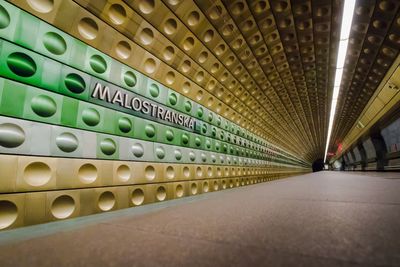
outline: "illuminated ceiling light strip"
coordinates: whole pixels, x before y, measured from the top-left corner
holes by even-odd
[[[327,133],[326,147],[324,157],[324,162],[326,162],[327,155],[334,121],[338,97],[343,73],[343,69],[347,52],[348,41],[350,33],[354,11],[355,4],[355,0],[345,0],[342,19],[339,46],[336,66],[335,77],[335,81],[333,91],[331,107],[329,118],[328,135]]]

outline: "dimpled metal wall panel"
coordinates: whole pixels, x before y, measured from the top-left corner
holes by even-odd
[[[178,4],[173,1],[144,0],[140,1],[70,0],[0,0],[0,229],[7,229],[104,212],[264,182],[310,171],[310,162],[299,154],[299,147],[290,136],[279,134],[288,130],[265,110],[265,103],[253,90],[255,84],[264,81],[259,72],[249,74],[249,64],[245,67],[233,51],[241,47],[244,38],[231,39],[229,26],[220,34],[213,26],[212,16],[218,16],[220,10],[205,11],[205,1],[183,1]],[[261,46],[256,52],[262,54],[268,48]]]

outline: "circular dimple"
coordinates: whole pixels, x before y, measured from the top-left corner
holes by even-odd
[[[288,3],[285,1],[276,1],[276,4],[274,1],[274,7],[273,5],[274,9],[278,12],[282,12],[285,11],[288,7]]]
[[[34,112],[38,115],[42,117],[50,117],[56,113],[57,109],[56,103],[53,99],[48,96],[44,95],[40,95],[35,97],[31,100],[31,107]]]
[[[205,153],[201,153],[201,158],[202,162],[206,162],[207,161],[207,157]]]
[[[182,197],[184,193],[183,186],[180,184],[179,183],[176,187],[176,195],[178,198]]]
[[[23,129],[17,125],[16,124],[6,123],[2,123],[4,124],[0,124],[0,146],[2,146],[8,148],[14,148],[20,146],[25,140],[25,133]]]
[[[86,108],[82,113],[82,118],[83,122],[89,126],[96,126],[100,121],[100,115],[98,111],[93,108]]]
[[[67,75],[64,80],[64,83],[67,89],[72,92],[78,94],[82,93],[85,89],[86,85],[84,79],[80,76],[79,75],[74,73],[71,73]]]
[[[396,56],[397,53],[396,50],[393,49],[388,47],[386,47],[382,48],[382,50],[383,54],[389,57],[393,57],[392,58]]]
[[[191,62],[190,60],[186,60],[182,63],[181,67],[182,71],[186,73],[190,70],[191,66]]]
[[[124,73],[124,81],[127,86],[132,87],[136,85],[137,80],[136,76],[133,72],[129,71],[128,71]]]
[[[199,107],[197,111],[197,116],[201,118],[203,115],[203,108]]]
[[[182,154],[180,150],[178,149],[177,148],[174,152],[175,157],[176,161],[177,159],[178,161],[182,159]]]
[[[208,120],[210,123],[213,119],[213,113],[210,112],[208,115]]]
[[[228,36],[231,35],[234,30],[234,26],[231,24],[227,24],[222,30],[222,32],[224,36]]]
[[[210,68],[211,73],[215,74],[219,69],[219,65],[220,64],[216,63],[212,65],[211,70]]]
[[[317,17],[320,17],[325,16],[329,13],[329,9],[325,7],[317,7],[316,12],[315,12]]]
[[[10,16],[6,9],[0,5],[0,29],[6,28],[10,23]]]
[[[165,200],[167,195],[165,187],[161,186],[160,186],[157,188],[156,197],[158,201],[163,201]]]
[[[185,133],[183,133],[182,136],[182,143],[186,145],[189,143],[189,135]]]
[[[208,182],[204,182],[203,185],[203,192],[208,192],[209,190],[209,186]]]
[[[201,167],[198,166],[196,169],[196,173],[197,177],[202,177],[203,176],[203,172]]]
[[[389,12],[391,12],[396,9],[396,5],[391,1],[381,1],[379,5],[379,8],[384,11]]]
[[[236,40],[232,43],[232,47],[236,50],[237,50],[241,47],[243,43],[243,39],[240,38]]]
[[[154,73],[156,67],[156,63],[154,59],[152,58],[147,58],[144,63],[144,68],[146,72],[150,74],[153,73]]]
[[[387,24],[388,25],[385,21],[381,20],[374,20],[373,23],[372,23],[375,28],[383,30],[383,29],[387,28]]]
[[[146,179],[150,180],[151,181],[155,179],[156,177],[156,172],[154,167],[150,165],[145,168],[145,175]]]
[[[192,183],[191,186],[191,192],[193,195],[197,194],[198,189],[197,188],[197,184],[196,183]]]
[[[159,93],[159,87],[155,84],[154,83],[150,85],[149,90],[151,96],[154,97],[158,97]]]
[[[198,24],[200,19],[200,14],[196,11],[192,11],[189,15],[187,21],[189,25],[190,26],[194,26]]]
[[[118,25],[123,24],[126,18],[126,12],[124,8],[124,7],[119,4],[112,4],[109,9],[108,15],[113,23]]]
[[[219,5],[214,6],[211,10],[210,9],[209,15],[212,20],[216,20],[219,19],[222,14],[222,7]]]
[[[177,29],[177,23],[175,19],[171,18],[169,19],[165,22],[164,29],[165,33],[168,33],[166,34],[171,35],[175,33]]]
[[[133,204],[137,206],[137,205],[141,205],[144,201],[144,193],[142,189],[138,188],[136,188],[136,189],[132,191],[131,200]]]
[[[206,134],[207,132],[207,125],[205,124],[203,124],[201,129],[203,134]]]
[[[204,52],[201,52],[198,59],[201,64],[205,63],[205,61],[206,61],[208,57],[208,53],[206,51],[202,51]]]
[[[395,34],[391,34],[390,33],[389,38],[391,41],[397,43],[395,44],[400,44],[400,36],[399,36]]]
[[[125,117],[120,117],[122,118],[119,118],[118,122],[118,126],[121,132],[126,133],[130,132],[132,128],[132,123],[129,119]]]
[[[189,154],[189,158],[191,161],[195,161],[196,157],[195,153],[192,151],[190,151]]]
[[[155,3],[154,0],[140,0],[138,5],[141,12],[145,14],[149,14],[153,11],[155,7]]]
[[[175,73],[172,71],[168,71],[170,72],[167,72],[165,76],[165,80],[168,85],[172,85],[174,83],[175,79]]]
[[[195,77],[197,82],[202,82],[204,79],[204,73],[203,71],[199,71],[196,75]]]
[[[163,54],[164,59],[168,60],[168,61],[172,59],[174,57],[175,53],[175,51],[173,47],[172,46],[168,46],[164,49]]]
[[[171,142],[171,140],[172,142],[174,138],[174,134],[172,130],[168,129],[166,131],[166,137],[167,141]]]
[[[184,107],[186,112],[190,112],[192,108],[192,106],[191,101],[186,101],[184,105]]]
[[[89,63],[92,69],[93,70],[98,73],[100,73],[100,74],[105,72],[107,68],[107,64],[105,60],[99,55],[94,55],[90,57]]]
[[[207,171],[207,175],[210,177],[213,175],[212,168],[210,167],[208,167]]]
[[[234,4],[231,9],[233,14],[237,16],[241,14],[245,8],[244,4],[242,3],[244,2],[238,2]]]
[[[262,12],[266,9],[267,5],[265,1],[258,1],[255,5],[254,9],[256,13],[260,13]]]
[[[130,179],[131,175],[131,171],[128,165],[122,164],[117,169],[117,176],[119,180],[123,182],[127,182]]]
[[[78,25],[78,30],[81,36],[85,38],[85,39],[92,40],[96,38],[98,33],[98,26],[94,20],[86,17],[86,18],[81,19]]]
[[[155,153],[156,151],[156,155],[158,159],[163,159],[165,156],[165,152],[164,148],[160,147],[157,147]]]
[[[193,48],[194,44],[194,42],[195,42],[193,37],[187,37],[183,43],[183,49],[187,51],[191,50]]]
[[[78,146],[79,142],[77,137],[73,134],[68,132],[65,132],[56,137],[56,144],[58,148],[64,152],[69,153],[70,153],[76,150]]]
[[[19,76],[24,77],[29,77],[35,74],[37,68],[36,64],[33,59],[29,56],[23,53],[18,52],[14,52],[7,57],[7,65],[12,72]]]
[[[32,7],[35,10],[41,13],[48,13],[53,10],[54,5],[54,1],[52,0],[27,0],[27,2],[31,8]]]
[[[216,55],[218,56],[222,55],[225,51],[226,47],[224,44],[220,44],[215,50]]]
[[[155,127],[153,125],[149,124],[145,126],[145,133],[147,137],[152,138],[155,136]]]
[[[195,144],[197,147],[201,146],[201,139],[199,137],[195,137]]]
[[[172,166],[168,166],[166,169],[166,177],[169,179],[173,179],[175,176],[175,172],[173,167]]]
[[[214,181],[214,189],[216,192],[219,188],[218,182],[216,181]]]
[[[117,148],[116,144],[113,140],[109,138],[106,138],[100,142],[100,148],[102,152],[106,155],[110,156],[114,154],[115,153]]]
[[[134,156],[139,158],[143,156],[144,154],[144,150],[143,146],[139,143],[135,143],[137,144],[132,145],[131,149]]]
[[[0,200],[0,230],[4,229],[12,225],[16,220],[18,216],[18,211],[17,207],[13,202],[6,200]]]
[[[211,142],[208,138],[206,141],[206,148],[210,149],[211,147]]]
[[[98,207],[103,211],[107,211],[111,210],[114,206],[116,202],[115,197],[113,193],[109,191],[105,191],[99,196],[98,203]]]
[[[222,188],[225,189],[226,189],[226,180],[224,180],[226,179],[222,180]]]
[[[46,49],[50,52],[56,55],[60,55],[64,54],[67,48],[66,42],[65,41],[62,36],[54,32],[48,32],[44,35],[43,39],[43,43]]]
[[[90,184],[96,181],[98,174],[97,169],[93,164],[87,163],[86,163],[79,168],[78,172],[78,176],[81,182],[85,184]]]
[[[64,219],[70,217],[73,213],[75,209],[75,202],[73,198],[71,196],[67,195],[61,195],[54,200],[51,205],[51,209],[50,210],[53,216],[58,219]]]
[[[117,54],[119,58],[124,59],[128,59],[130,57],[131,53],[131,47],[129,43],[125,41],[119,41],[115,48],[116,54]]]
[[[50,167],[46,164],[42,162],[33,162],[28,165],[24,170],[23,177],[26,183],[32,186],[42,186],[46,184],[50,181],[52,175]]]
[[[149,45],[153,42],[154,36],[154,35],[153,31],[149,28],[145,28],[140,32],[139,36],[141,41],[144,45]]]
[[[185,166],[186,167],[183,167],[182,173],[184,174],[182,175],[186,177],[184,178],[189,178],[190,174],[190,170],[189,167]]]
[[[203,92],[204,91],[201,90],[197,91],[196,98],[199,102],[203,97]]]
[[[177,97],[175,93],[172,93],[170,94],[168,100],[169,98],[169,103],[172,105],[176,105],[177,103]]]

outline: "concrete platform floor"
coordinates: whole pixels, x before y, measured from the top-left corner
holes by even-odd
[[[321,172],[291,178],[162,203],[54,223],[7,231],[0,233],[0,266],[188,266],[400,266],[400,173]]]

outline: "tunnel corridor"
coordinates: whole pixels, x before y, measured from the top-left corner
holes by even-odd
[[[0,266],[400,266],[398,221],[400,183],[400,0],[0,0]]]

